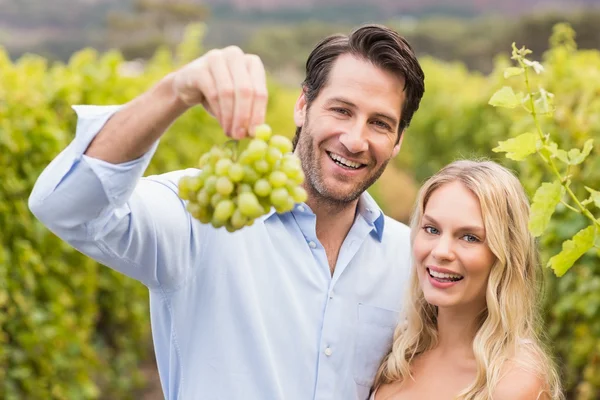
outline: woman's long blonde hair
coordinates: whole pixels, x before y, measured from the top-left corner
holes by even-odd
[[[428,180],[420,190],[411,222],[411,243],[420,228],[423,213],[431,194],[439,187],[450,182],[459,181],[479,198],[486,235],[486,242],[497,259],[491,270],[486,291],[486,308],[480,316],[478,322],[478,329],[473,342],[473,350],[477,366],[477,374],[473,383],[458,395],[456,399],[473,400],[491,399],[506,362],[515,359],[515,355],[526,353],[526,357],[518,357],[519,365],[534,373],[544,381],[546,394],[552,399],[562,399],[559,377],[552,361],[542,346],[538,329],[541,325],[538,311],[541,292],[537,248],[535,241],[528,229],[529,205],[527,197],[518,179],[507,169],[491,161],[474,161],[462,160],[451,163]],[[396,329],[391,352],[384,359],[375,377],[375,387],[388,383],[412,379],[410,366],[415,357],[437,346],[437,307],[426,302],[415,268],[413,268],[404,311],[407,322]]]

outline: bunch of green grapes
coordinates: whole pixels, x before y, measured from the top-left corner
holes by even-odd
[[[296,203],[306,201],[308,193],[301,187],[305,177],[298,157],[292,153],[292,143],[287,137],[272,134],[269,125],[262,125],[256,129],[255,137],[251,139],[247,146],[238,156],[233,149],[226,146],[215,146],[200,158],[199,165],[201,171],[198,175],[183,177],[179,183],[179,197],[187,201],[187,208],[193,217],[205,224],[211,223],[216,229],[225,226],[228,231],[232,232],[253,224],[255,219],[269,212],[273,206],[278,213],[290,211]]]

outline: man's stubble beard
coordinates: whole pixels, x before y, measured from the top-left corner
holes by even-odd
[[[308,119],[307,119],[300,132],[297,146],[298,156],[300,158],[303,171],[306,177],[305,182],[305,187],[310,196],[318,203],[324,203],[339,208],[346,206],[357,199],[371,186],[377,181],[384,171],[389,161],[389,159],[384,162],[381,167],[377,170],[363,182],[358,184],[355,189],[346,194],[342,193],[338,194],[328,189],[325,184],[323,177],[323,172],[315,151]]]

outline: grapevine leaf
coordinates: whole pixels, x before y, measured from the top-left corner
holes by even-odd
[[[538,136],[532,132],[528,132],[515,137],[517,138],[512,138],[505,141],[500,141],[498,146],[492,150],[495,152],[506,152],[506,157],[516,161],[524,160],[528,156],[536,152],[537,148]]]
[[[577,165],[583,162],[588,156],[591,152],[593,148],[593,139],[590,139],[585,142],[582,152],[578,149],[571,149],[568,154],[570,161],[569,163],[572,165]]]
[[[533,202],[531,206],[531,211],[529,223],[529,228],[532,234],[536,237],[540,236],[545,230],[557,205],[560,201],[563,191],[563,187],[559,181],[555,181],[551,183],[545,182],[538,188],[534,196]]]
[[[557,158],[563,162],[567,164],[570,164],[570,160],[567,152],[566,151],[562,149],[558,149],[557,143],[553,142],[552,141],[549,145],[545,146],[545,149],[547,149],[553,157]]]
[[[504,72],[504,78],[509,78],[515,76],[521,75],[524,71],[524,69],[519,67],[508,67],[510,68],[506,68]]]
[[[596,229],[594,225],[590,225],[580,231],[570,240],[563,242],[561,252],[550,259],[547,266],[552,268],[555,274],[559,277],[563,275],[571,268],[575,261],[585,254],[589,250],[593,247],[596,235]]]
[[[500,89],[495,93],[493,95],[489,101],[489,104],[495,107],[513,108],[519,105],[520,103],[512,88],[508,86],[504,86],[504,87]]]
[[[590,198],[591,201],[593,201],[596,207],[600,208],[600,191],[597,191],[591,188],[586,186],[585,188],[587,191],[591,193]]]
[[[555,111],[554,102],[554,94],[550,93],[543,89],[539,89],[541,90],[537,93],[537,97],[534,102],[535,109],[538,114],[551,114]]]

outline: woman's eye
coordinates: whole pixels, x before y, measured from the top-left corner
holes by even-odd
[[[437,229],[431,226],[426,226],[422,228],[426,231],[424,232],[426,232],[430,234],[437,234],[440,232]]]
[[[480,241],[477,237],[473,235],[468,234],[463,236],[463,237],[465,240],[465,241],[473,243],[480,242]]]

